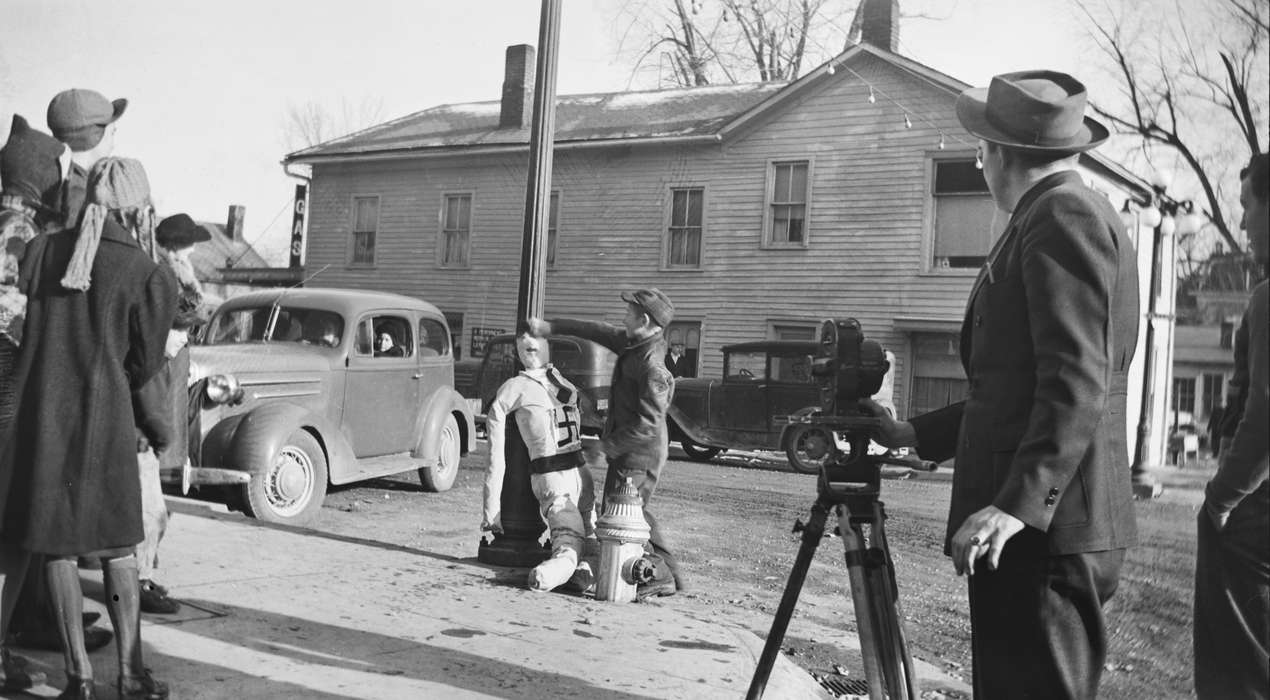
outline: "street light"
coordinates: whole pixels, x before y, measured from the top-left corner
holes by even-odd
[[[1203,218],[1196,214],[1192,202],[1175,200],[1165,193],[1171,182],[1171,175],[1165,171],[1158,171],[1152,181],[1154,196],[1150,204],[1141,211],[1141,223],[1153,229],[1151,275],[1149,291],[1142,394],[1136,444],[1131,470],[1134,498],[1155,498],[1164,490],[1151,473],[1146,463],[1157,379],[1156,374],[1163,371],[1165,377],[1171,376],[1171,368],[1157,368],[1155,338],[1157,321],[1174,322],[1173,305],[1169,304],[1170,313],[1159,313],[1158,305],[1161,294],[1162,253],[1167,237],[1171,253],[1176,249],[1176,236],[1196,234],[1203,224]],[[1134,225],[1134,215],[1127,200],[1120,213],[1127,228]],[[1176,256],[1170,254],[1169,261]]]

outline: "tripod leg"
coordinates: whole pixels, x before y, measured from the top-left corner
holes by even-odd
[[[892,562],[883,527],[885,514],[881,503],[874,501],[867,504],[859,504],[854,514],[848,506],[840,515],[840,529],[844,534],[844,544],[861,642],[862,653],[871,699],[912,700],[918,697],[918,684],[907,646]],[[869,539],[864,538],[863,524],[869,524]]]
[[[823,535],[829,509],[827,503],[817,500],[812,506],[809,520],[803,531],[801,545],[754,674],[747,696],[747,700],[758,700],[762,696],[785,635],[794,608],[816,549]]]

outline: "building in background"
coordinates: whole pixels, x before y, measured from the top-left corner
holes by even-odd
[[[895,355],[895,404],[906,417],[962,399],[968,387],[958,357],[959,332],[968,292],[1007,216],[996,211],[975,158],[975,142],[957,123],[953,103],[966,84],[896,53],[894,28],[866,30],[862,42],[791,83],[748,84],[558,97],[545,295],[547,314],[621,321],[620,290],[656,285],[674,299],[677,314],[669,335],[684,342],[702,377],[721,373],[721,346],[752,339],[812,339],[822,319],[851,316]],[[509,47],[502,100],[438,106],[286,156],[285,163],[312,166],[305,269],[323,271],[312,284],[388,290],[424,298],[443,308],[464,355],[480,355],[488,337],[514,328],[527,164],[534,56],[531,46]],[[1080,157],[1081,174],[1116,205],[1151,200],[1149,184],[1095,152]],[[1150,464],[1162,463],[1168,370],[1155,397]],[[1150,230],[1131,226],[1142,270],[1144,309],[1151,259]],[[1134,444],[1143,352],[1140,347],[1130,397],[1130,445]],[[1172,341],[1171,328],[1157,335],[1157,346]],[[1172,292],[1161,295],[1171,319]]]

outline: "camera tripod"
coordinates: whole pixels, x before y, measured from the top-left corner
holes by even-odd
[[[818,497],[813,504],[808,522],[796,521],[794,532],[802,531],[801,545],[747,695],[748,700],[761,699],[815,551],[825,532],[826,522],[831,511],[838,517],[838,531],[842,538],[870,700],[916,700],[920,690],[907,645],[892,560],[884,532],[885,510],[880,500],[880,464],[893,463],[930,470],[934,465],[894,461],[868,454],[869,432],[854,429],[873,425],[872,418],[813,417],[799,421],[825,424],[826,429],[845,427],[847,451],[831,450],[818,476]]]

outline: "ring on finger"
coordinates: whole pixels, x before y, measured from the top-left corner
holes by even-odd
[[[969,540],[969,544],[972,546],[978,546],[982,544],[982,541],[980,537],[976,535],[977,536],[972,536]]]

